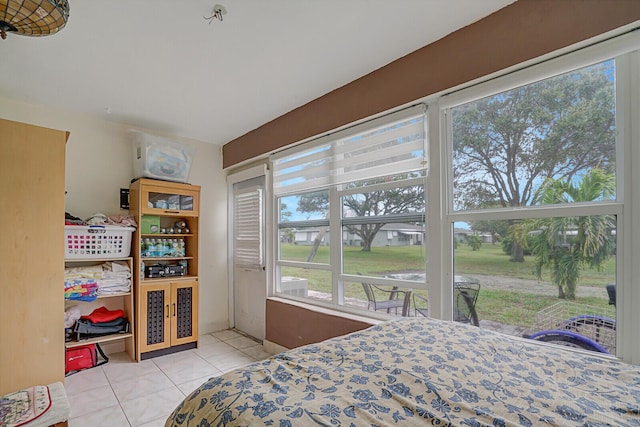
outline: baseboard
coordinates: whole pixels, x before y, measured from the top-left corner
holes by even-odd
[[[284,352],[289,350],[289,349],[285,347],[275,343],[269,341],[265,339],[264,341],[263,339],[263,350],[268,353],[272,355],[273,355]]]

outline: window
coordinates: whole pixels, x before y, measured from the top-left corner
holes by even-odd
[[[616,60],[608,60],[445,108],[451,152],[448,166],[450,195],[448,214],[453,250],[453,289],[471,283],[479,284],[480,290],[475,308],[481,327],[616,355],[616,307],[610,303],[607,285],[615,286],[617,268],[616,235],[623,206],[618,197],[618,173],[616,133]]]
[[[407,315],[411,282],[424,283],[426,262],[425,239],[425,203],[424,184],[426,179],[425,120],[424,105],[413,108],[348,129],[274,158],[273,165],[278,224],[278,247],[276,292],[284,296],[312,299],[317,303],[357,310],[367,310],[385,315]]]
[[[365,123],[275,155],[272,160],[278,237],[276,267],[276,292],[284,297],[294,282],[306,290],[287,295],[345,311],[366,310],[369,315],[421,315],[462,321],[520,336],[561,329],[588,338],[562,341],[586,349],[594,342],[609,353],[640,364],[640,340],[636,332],[640,319],[639,257],[640,225],[638,178],[640,127],[640,35],[629,34],[456,92],[424,100],[429,106],[427,121],[424,105]]]

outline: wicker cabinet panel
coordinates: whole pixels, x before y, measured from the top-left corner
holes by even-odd
[[[147,296],[147,314],[148,324],[146,336],[147,345],[151,345],[165,342],[164,341],[165,321],[164,322],[165,310],[165,292],[159,290],[149,292]]]
[[[170,346],[170,310],[171,288],[169,283],[158,283],[144,286],[139,291],[141,308],[139,315],[140,330],[138,332],[138,337],[139,351],[144,352],[158,350]]]
[[[172,283],[172,306],[175,314],[171,318],[172,325],[171,338],[171,345],[177,345],[192,342],[197,340],[197,307],[198,283],[194,281],[192,282],[182,282]]]

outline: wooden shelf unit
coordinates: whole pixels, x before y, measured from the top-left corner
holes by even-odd
[[[126,262],[131,272],[131,291],[107,295],[99,295],[95,300],[90,302],[78,300],[71,300],[65,299],[65,309],[74,306],[80,308],[82,315],[88,315],[96,308],[103,306],[110,310],[122,309],[130,324],[130,333],[112,334],[80,340],[74,340],[65,342],[65,347],[70,348],[90,344],[111,342],[124,339],[125,351],[134,361],[136,356],[135,347],[135,310],[133,286],[133,277],[134,273],[133,264],[133,258],[129,257],[126,258],[75,259],[65,259],[65,268],[84,266],[101,265],[107,262]]]
[[[159,355],[196,347],[198,339],[198,285],[199,204],[200,186],[142,178],[133,182],[130,187],[130,211],[135,217],[139,225],[133,237],[134,276],[136,308],[138,314],[136,328],[136,361]],[[185,256],[142,256],[142,239],[184,239]],[[146,277],[142,268],[155,264],[166,265],[177,265],[182,261],[187,263],[187,273],[183,276]],[[146,216],[159,218],[159,228],[167,230],[175,228],[175,222],[185,222],[189,232],[158,233],[143,231],[141,226]]]

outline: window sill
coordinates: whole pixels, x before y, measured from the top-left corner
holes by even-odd
[[[269,297],[266,299],[295,306],[319,313],[332,316],[339,317],[372,325],[372,326],[386,321],[386,320],[352,314],[344,311],[337,310],[326,308],[312,304],[296,301],[286,298],[276,297]]]

